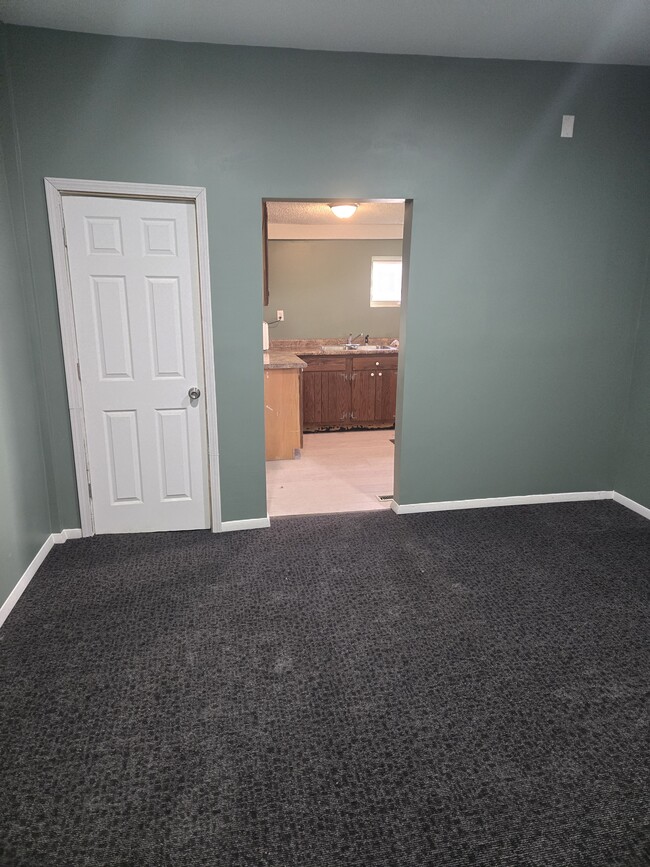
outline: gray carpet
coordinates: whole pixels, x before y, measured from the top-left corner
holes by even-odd
[[[103,537],[57,545],[0,632],[0,749],[2,754],[0,864],[33,867],[396,867],[491,865],[502,867],[630,867],[650,864],[648,725],[650,523],[610,501],[404,516],[383,512],[275,520],[272,529],[217,536],[202,532]]]

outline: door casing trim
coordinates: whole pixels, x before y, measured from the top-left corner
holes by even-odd
[[[81,382],[78,375],[78,351],[74,321],[72,290],[68,267],[62,201],[64,195],[81,195],[186,201],[194,204],[196,217],[201,325],[206,411],[211,526],[212,532],[220,532],[222,528],[220,495],[216,389],[209,260],[206,191],[204,187],[199,187],[55,178],[45,177],[44,181],[53,257],[71,427],[82,536],[91,536],[95,533],[89,487],[88,463]]]

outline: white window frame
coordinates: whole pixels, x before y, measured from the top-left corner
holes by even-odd
[[[375,262],[399,262],[401,266],[403,262],[403,256],[372,256],[371,261],[370,292],[370,308],[397,308],[401,306],[401,285],[400,288],[400,296],[399,300],[377,300],[373,299],[373,271]]]

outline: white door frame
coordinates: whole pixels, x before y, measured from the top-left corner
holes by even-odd
[[[194,204],[196,217],[201,325],[204,376],[211,522],[212,532],[220,532],[222,528],[219,475],[219,459],[217,429],[217,413],[208,246],[207,209],[205,188],[197,187],[53,178],[44,178],[55,275],[75,465],[77,488],[81,520],[82,537],[95,535],[91,500],[89,494],[89,476],[82,390],[79,374],[78,349],[74,321],[73,297],[68,266],[62,202],[63,195],[81,195],[186,201]]]

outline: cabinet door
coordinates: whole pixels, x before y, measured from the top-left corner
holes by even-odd
[[[346,372],[336,372],[322,373],[321,389],[322,393],[321,404],[324,424],[336,424],[348,421],[351,409],[351,391],[349,378]]]
[[[397,369],[385,369],[377,372],[376,378],[376,392],[375,415],[376,420],[394,422],[396,414]]]
[[[302,373],[302,405],[303,427],[320,423],[321,409],[320,411],[321,393],[321,373],[318,371],[309,371],[309,369],[304,369]]]
[[[353,372],[352,381],[352,421],[358,423],[374,421],[376,410],[376,391],[377,375],[376,371],[366,370],[358,370]]]
[[[337,425],[348,421],[351,408],[350,385],[345,371],[312,370],[308,369],[303,370],[303,423],[304,427],[319,425]]]
[[[271,369],[264,372],[265,428],[266,460],[289,460],[294,458],[295,451],[301,447],[300,407],[300,371],[296,369]]]

